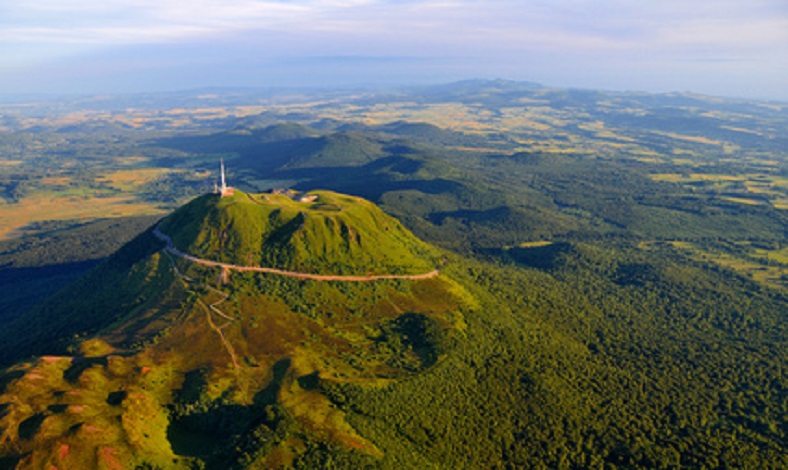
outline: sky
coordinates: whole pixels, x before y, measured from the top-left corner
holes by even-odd
[[[687,91],[722,96],[788,101],[788,0],[126,0],[1,0],[0,5],[0,94],[53,93],[114,93],[180,90],[207,87],[341,87],[433,84],[473,78],[498,78],[539,82],[550,86],[657,92]]]

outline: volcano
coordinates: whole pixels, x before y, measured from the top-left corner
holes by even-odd
[[[341,403],[348,387],[375,388],[402,381],[436,365],[463,323],[460,311],[470,297],[459,284],[435,269],[444,256],[367,200],[326,191],[315,191],[304,197],[285,194],[249,194],[236,190],[232,196],[206,195],[193,200],[135,239],[73,286],[61,292],[13,326],[16,333],[2,350],[6,363],[32,353],[34,358],[17,362],[5,372],[0,424],[3,462],[25,468],[234,468],[291,466],[320,448],[359,462],[380,460],[383,451],[347,422]]]

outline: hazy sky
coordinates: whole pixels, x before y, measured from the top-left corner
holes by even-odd
[[[729,96],[774,98],[788,101],[788,0],[207,0],[1,0],[0,5],[0,93],[45,92],[112,92],[172,90],[209,86],[309,86],[419,84],[474,78],[501,78],[536,81],[549,85],[619,90],[690,91]]]

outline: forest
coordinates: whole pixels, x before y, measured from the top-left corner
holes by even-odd
[[[442,284],[431,285],[433,295],[405,282],[389,281],[379,286],[323,287],[311,282],[237,275],[227,290],[233,311],[250,312],[232,334],[247,357],[244,369],[260,375],[261,357],[277,358],[254,398],[246,401],[210,391],[230,380],[213,372],[215,358],[181,377],[176,385],[149,385],[163,405],[158,412],[170,431],[150,449],[169,448],[187,468],[220,468],[221,461],[238,467],[357,468],[780,468],[788,466],[788,331],[788,133],[788,105],[677,94],[653,95],[553,89],[520,82],[472,81],[393,92],[317,92],[291,100],[249,90],[213,97],[140,97],[136,108],[124,97],[92,110],[79,101],[21,107],[0,104],[0,322],[0,359],[7,368],[0,389],[7,401],[21,373],[16,364],[42,354],[79,354],[84,340],[107,337],[134,312],[174,325],[179,315],[168,306],[182,301],[186,313],[213,298],[206,288],[173,287],[165,258],[148,258],[157,249],[149,230],[157,221],[213,186],[220,157],[227,163],[229,183],[251,194],[275,188],[337,191],[369,200],[440,252]],[[295,352],[264,355],[247,333],[279,328],[252,299],[291,320],[287,336],[311,354],[328,358],[323,369],[309,369]],[[357,437],[326,438],[293,403],[298,392],[340,412]],[[123,347],[132,354],[169,349],[177,334],[134,325]],[[46,419],[61,415],[51,410],[32,415],[24,428],[32,443]],[[88,364],[114,385],[110,358]],[[132,461],[141,468],[167,467],[159,457]],[[3,449],[2,464],[24,461],[24,454]],[[102,281],[125,286],[117,292],[95,292]],[[107,311],[107,318],[77,314],[82,308]],[[360,349],[354,354],[341,349],[346,340]],[[208,279],[211,274],[192,269],[191,277]],[[217,443],[210,450],[198,445],[208,438]]]

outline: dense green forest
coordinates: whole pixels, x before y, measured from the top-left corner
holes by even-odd
[[[174,114],[149,102],[133,111],[85,114],[76,122],[9,114],[0,137],[6,240],[0,241],[0,317],[4,323],[0,356],[8,367],[2,380],[0,414],[10,443],[2,446],[2,464],[55,465],[64,444],[73,462],[101,462],[105,451],[132,468],[245,468],[788,468],[788,363],[788,245],[788,151],[785,137],[788,109],[784,104],[715,99],[691,95],[650,95],[550,89],[529,83],[471,82],[384,94],[329,94],[266,107],[267,94],[224,97],[230,113],[216,114],[206,103],[172,96]],[[327,189],[368,199],[437,251],[412,263],[422,269],[441,258],[438,280],[346,285],[235,273],[222,285],[216,271],[170,258],[148,228],[170,211],[211,187],[219,157],[226,160],[231,184],[250,193],[274,188]],[[189,205],[164,224],[180,245],[223,260],[217,246],[254,246],[248,236],[292,219],[237,206],[215,233]],[[347,245],[351,231],[366,239],[387,224],[379,215],[334,220],[335,203],[318,229],[296,223],[264,254],[243,255],[254,263],[292,268],[296,253]],[[360,242],[364,250],[340,267],[344,273],[371,272],[381,253]],[[55,204],[63,215],[42,220],[23,218],[21,208]],[[297,268],[329,272],[342,264],[322,254]],[[212,327],[221,328],[239,362],[234,367]],[[106,430],[107,440],[84,447],[92,427]],[[69,398],[91,387],[98,391],[81,402]],[[44,353],[72,358],[66,361],[35,359]],[[83,418],[74,405],[100,410]],[[111,422],[126,422],[120,435],[113,434]],[[210,313],[216,304],[233,322]]]

